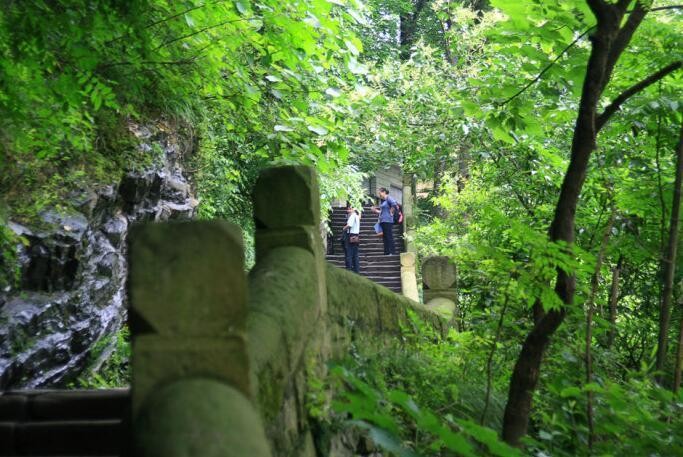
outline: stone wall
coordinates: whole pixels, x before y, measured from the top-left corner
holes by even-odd
[[[379,188],[383,187],[389,190],[392,197],[396,199],[399,203],[403,203],[403,193],[402,178],[403,174],[401,169],[398,165],[394,165],[377,170],[374,175],[370,179],[368,184],[370,196],[376,197]]]
[[[357,455],[358,435],[340,435],[320,430],[318,419],[310,417],[307,403],[311,378],[325,379],[328,363],[347,354],[352,345],[381,344],[385,340],[398,338],[409,323],[408,310],[412,310],[443,334],[448,330],[446,322],[423,306],[355,274],[325,264],[319,230],[320,217],[317,178],[310,167],[283,167],[263,171],[254,192],[257,260],[247,279],[242,272],[242,255],[233,248],[239,244],[239,230],[227,224],[225,229],[208,222],[142,227],[132,241],[131,308],[133,339],[133,437],[138,456],[180,457],[184,449],[193,449],[195,455],[211,455],[218,448],[223,456],[241,456],[246,444],[252,446],[249,456],[295,456],[300,457]],[[255,414],[259,426],[251,433],[245,430],[239,443],[208,441],[206,431],[234,429],[239,417],[246,417],[253,428]],[[192,400],[200,405],[220,404],[220,410],[194,409],[191,417],[185,411]],[[183,291],[191,286],[182,275],[183,269],[193,270],[193,292]],[[198,337],[203,325],[210,329],[208,339]],[[263,441],[264,432],[270,449],[257,448],[259,440]],[[165,280],[161,283],[146,271],[154,270]],[[175,243],[169,253],[164,248],[165,243]],[[248,290],[245,307],[242,291]],[[221,343],[228,339],[236,342],[230,345]]]
[[[126,240],[129,226],[136,222],[192,218],[196,204],[182,165],[184,157],[192,153],[193,145],[173,133],[174,129],[129,125],[130,132],[137,140],[139,150],[147,155],[152,149],[161,151],[157,162],[144,172],[133,172],[96,189],[84,189],[72,192],[69,205],[76,209],[67,213],[50,208],[39,215],[41,220],[31,227],[10,223],[10,228],[30,241],[29,246],[20,246],[21,284],[19,288],[0,291],[0,389],[62,386],[81,373],[95,344],[106,339],[118,330],[125,318]],[[106,345],[101,360],[108,356]]]
[[[361,276],[328,264],[327,271],[327,288],[328,310],[326,322],[331,341],[331,349],[332,359],[341,359],[347,354],[352,344],[370,342],[381,343],[382,339],[395,339],[400,337],[402,330],[410,327],[411,323],[408,312],[411,311],[445,337],[448,331],[447,321],[424,306],[375,283]]]

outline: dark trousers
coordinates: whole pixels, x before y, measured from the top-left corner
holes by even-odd
[[[387,255],[391,254],[394,255],[396,254],[395,249],[393,237],[393,223],[389,222],[381,222],[380,226],[381,225],[383,233],[384,254]]]
[[[351,270],[357,273],[361,272],[360,271],[359,256],[359,243],[350,243],[348,235],[344,238],[345,246],[345,267],[347,270]]]

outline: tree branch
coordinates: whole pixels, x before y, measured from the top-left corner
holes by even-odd
[[[610,49],[605,70],[602,90],[606,87],[611,77],[615,65],[619,57],[627,47],[634,33],[644,18],[647,13],[642,0],[639,0],[630,14],[624,26],[619,29]],[[624,7],[618,11],[619,17],[616,26],[621,22],[627,6],[624,6],[620,3],[617,7]]]
[[[582,33],[556,56],[535,78],[528,83],[521,89],[513,95],[508,98],[499,104],[498,106],[502,106],[508,103],[520,95],[524,92],[530,87],[542,78],[542,77],[550,68],[554,66],[559,59],[565,54],[579,41],[595,28],[595,25],[586,30]]]
[[[154,27],[155,26],[167,22],[184,15],[196,10],[203,8],[207,6],[221,3],[225,3],[225,1],[218,1],[211,3],[205,3],[193,6],[170,16],[164,17],[146,24],[143,28],[145,29]],[[131,32],[126,32],[119,36],[111,39],[106,42],[105,41],[105,45],[109,45],[114,43],[118,41],[131,35]]]
[[[169,40],[162,43],[152,50],[155,51],[164,47],[181,40],[187,39],[210,30],[224,26],[230,24],[240,22],[247,21],[255,17],[250,17],[248,18],[244,17],[239,19],[228,20],[212,25],[199,29],[191,33],[178,37]]]
[[[663,68],[637,83],[632,86],[623,92],[612,101],[596,119],[596,130],[600,131],[613,114],[618,111],[622,104],[631,97],[649,86],[662,79],[671,73],[679,69],[683,66],[683,61],[677,61]]]
[[[659,7],[651,8],[646,11],[650,12],[654,12],[668,10],[683,9],[683,5],[671,5],[667,6],[663,6]],[[629,13],[633,11],[632,9]]]
[[[610,5],[603,0],[587,0],[587,4],[598,20],[599,21],[603,21],[604,17],[608,13]]]

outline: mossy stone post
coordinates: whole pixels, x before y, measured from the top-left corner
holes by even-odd
[[[403,228],[404,241],[407,253],[401,253],[401,276],[402,294],[407,297],[415,301],[419,301],[416,270],[417,266],[417,259],[416,248],[414,243],[415,229],[413,182],[414,178],[412,174],[404,171],[402,179],[402,190],[403,202],[402,209],[404,217]]]
[[[417,252],[414,244],[415,224],[413,186],[413,180],[414,178],[412,174],[404,171],[402,179],[402,194],[403,200],[402,209],[404,217],[404,241],[407,252]]]
[[[129,238],[129,271],[130,321],[132,336],[132,424],[133,450],[136,457],[197,455],[208,456],[238,456],[244,450],[255,456],[270,455],[259,417],[250,402],[249,365],[245,337],[247,310],[247,292],[241,234],[237,227],[224,222],[214,221],[142,225],[134,228]],[[239,424],[251,424],[246,429]]]
[[[321,234],[319,228],[321,223],[320,194],[317,175],[313,167],[301,166],[284,166],[268,168],[262,171],[255,186],[253,197],[256,232],[255,236],[257,261],[270,251],[278,247],[298,247],[308,250],[314,255],[319,289],[319,300],[322,314],[326,311],[325,260]]]
[[[326,362],[331,351],[325,319],[327,307],[326,264],[320,230],[321,218],[319,185],[314,168],[301,166],[271,167],[262,171],[255,185],[253,196],[256,233],[256,264],[249,276],[252,294],[250,305],[252,316],[248,322],[249,337],[259,344],[259,354],[254,353],[254,384],[258,386],[258,400],[274,454],[306,456],[313,455],[311,430],[305,402],[309,376],[323,378],[326,374]]]
[[[400,254],[401,274],[401,279],[402,293],[404,296],[417,302],[419,301],[419,296],[417,287],[416,266],[416,252],[405,252]]]
[[[449,258],[444,256],[433,256],[425,259],[422,263],[423,291],[423,297],[425,305],[434,311],[449,317],[455,317],[457,309],[457,292],[456,288],[457,276],[456,268]]]

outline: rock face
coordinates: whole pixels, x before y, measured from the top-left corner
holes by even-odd
[[[67,213],[53,209],[42,212],[39,226],[27,227],[10,223],[11,229],[25,237],[29,243],[19,248],[22,271],[20,287],[0,292],[0,389],[23,387],[48,387],[63,386],[82,373],[94,344],[114,334],[126,319],[126,239],[130,226],[138,222],[193,218],[197,204],[182,166],[183,158],[192,153],[192,146],[184,143],[166,129],[143,127],[131,124],[130,129],[138,140],[140,153],[149,153],[153,150],[161,151],[154,164],[144,171],[128,173],[117,182],[73,193],[69,206],[78,208]]]

